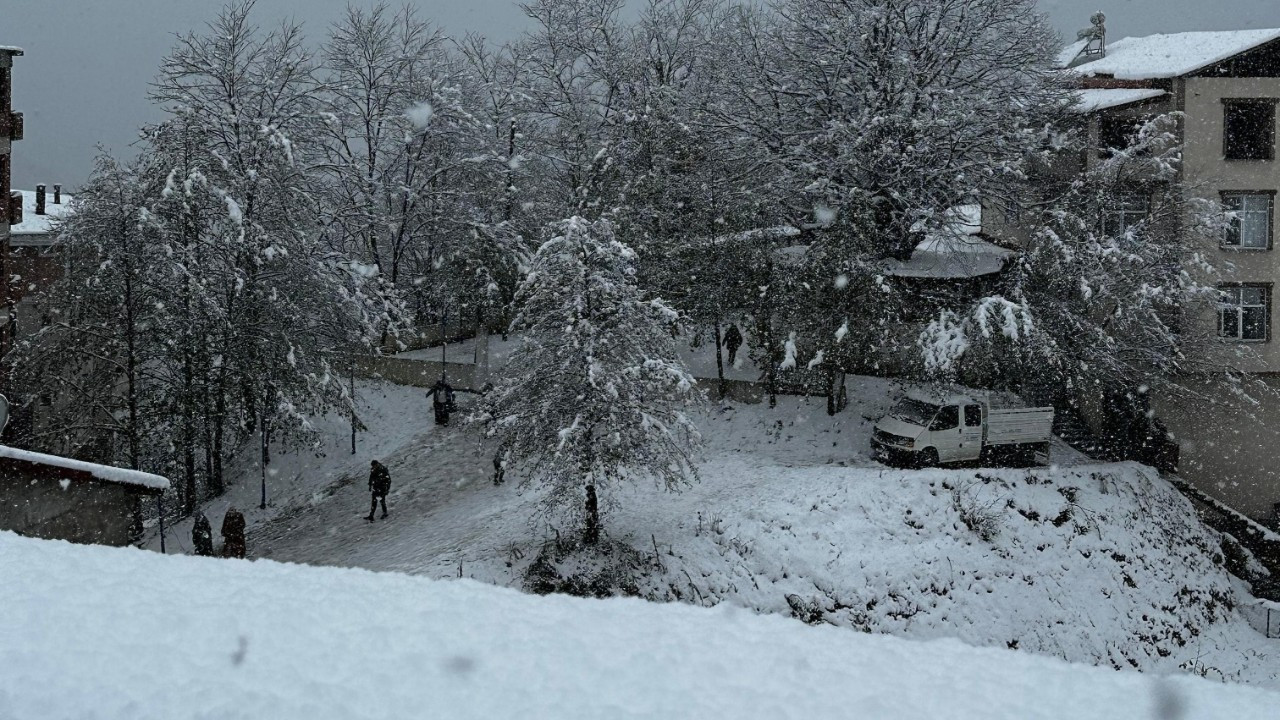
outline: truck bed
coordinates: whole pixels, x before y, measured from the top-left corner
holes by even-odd
[[[1054,410],[1051,406],[1042,408],[990,408],[988,418],[986,440],[986,445],[1003,445],[1047,442],[1051,439]]]

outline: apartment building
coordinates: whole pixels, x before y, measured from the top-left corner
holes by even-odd
[[[1101,20],[1095,16],[1095,32],[1082,32],[1082,39],[1065,50],[1061,60],[1078,81],[1081,112],[1087,117],[1091,150],[1083,160],[1088,163],[1113,148],[1124,148],[1135,129],[1151,116],[1178,111],[1184,149],[1182,179],[1190,192],[1219,204],[1227,221],[1226,229],[1202,250],[1214,270],[1204,277],[1219,288],[1222,298],[1215,312],[1183,320],[1217,336],[1210,365],[1248,370],[1280,390],[1280,337],[1272,337],[1280,306],[1273,300],[1280,277],[1280,251],[1276,247],[1276,195],[1280,188],[1280,160],[1277,156],[1277,105],[1280,101],[1280,29],[1183,33],[1127,38],[1108,44]],[[1180,446],[1179,474],[1240,512],[1266,523],[1280,523],[1280,403],[1270,402],[1245,410],[1201,378],[1185,377],[1184,383],[1203,392],[1196,398],[1153,398],[1153,406]],[[1138,190],[1117,199],[1112,222],[1129,226],[1149,213],[1149,196]]]
[[[10,253],[10,226],[20,224],[23,219],[22,195],[11,192],[11,150],[13,141],[23,137],[23,115],[12,111],[12,74],[13,58],[24,54],[20,48],[0,45],[0,278],[8,278],[10,274],[7,261]],[[7,351],[11,343],[11,336],[6,327],[8,323],[0,323],[0,355]],[[8,282],[0,282],[0,307],[8,308],[11,304]]]

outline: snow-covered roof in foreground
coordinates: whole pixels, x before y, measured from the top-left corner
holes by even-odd
[[[1089,113],[1111,108],[1119,107],[1163,96],[1167,94],[1165,90],[1155,89],[1084,89],[1074,92],[1080,103],[1074,109],[1081,113]]]
[[[21,47],[13,46],[0,45],[0,52],[8,53],[14,55],[23,55],[24,51]]]
[[[1105,57],[1078,65],[1071,71],[1088,76],[1105,75],[1120,79],[1140,80],[1181,77],[1280,38],[1280,29],[1260,29],[1255,30],[1186,32],[1170,34],[1158,34],[1142,37],[1128,37],[1109,43]],[[1060,59],[1065,57],[1074,45],[1064,50]]]
[[[72,197],[62,192],[60,204],[53,204],[54,195],[51,189],[46,192],[46,215],[36,215],[36,191],[18,190],[21,194],[23,199],[23,222],[10,227],[10,236],[42,234],[48,234],[53,232],[55,222],[64,218],[70,213]]]
[[[170,487],[169,480],[161,476],[143,472],[120,468],[18,449],[0,445],[0,458],[5,458],[48,466],[89,473],[95,478],[102,481],[143,487],[156,490],[164,490]]]
[[[886,274],[897,277],[955,279],[976,277],[998,272],[1003,268],[1007,259],[1016,255],[1016,251],[995,245],[979,237],[981,226],[981,205],[966,205],[953,208],[947,213],[952,219],[952,226],[946,231],[931,234],[918,244],[909,261],[886,260],[882,266]]]
[[[558,595],[538,596],[464,580],[435,580],[391,573],[274,563],[158,555],[147,551],[28,539],[0,531],[0,577],[23,578],[23,582],[0,583],[0,605],[11,619],[0,647],[0,692],[7,715],[22,718],[94,717],[99,720],[221,717],[320,720],[328,718],[652,718],[858,718],[862,720],[926,720],[1124,719],[1166,717],[1170,706],[1197,720],[1272,720],[1280,693],[1186,676],[1164,677],[1079,665],[1013,650],[972,648],[952,639],[917,642],[731,609],[625,599],[587,600]]]

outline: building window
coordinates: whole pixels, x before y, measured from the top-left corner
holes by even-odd
[[[1148,121],[1149,117],[1141,116],[1104,115],[1099,118],[1099,156],[1105,158],[1118,151],[1126,150],[1136,144],[1141,130]]]
[[[1224,208],[1229,214],[1223,242],[1223,247],[1243,249],[1270,249],[1272,244],[1274,197],[1274,193],[1244,192],[1224,192],[1222,196]]]
[[[1219,324],[1219,335],[1226,339],[1252,342],[1269,340],[1269,319],[1270,287],[1266,285],[1236,285],[1220,287]]]
[[[1110,237],[1122,237],[1129,233],[1131,229],[1146,220],[1150,213],[1150,196],[1144,193],[1135,192],[1117,193],[1113,205],[1105,210],[1103,221],[1103,232]]]
[[[1275,131],[1275,99],[1231,99],[1224,101],[1224,155],[1227,160],[1270,160],[1274,158]]]

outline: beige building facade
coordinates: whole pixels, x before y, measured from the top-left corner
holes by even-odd
[[[1280,337],[1275,336],[1280,310],[1274,294],[1280,290],[1280,249],[1275,248],[1280,225],[1275,198],[1280,189],[1280,159],[1277,147],[1277,106],[1280,102],[1280,30],[1254,31],[1187,33],[1126,39],[1087,52],[1083,45],[1068,48],[1062,63],[1078,73],[1083,112],[1087,113],[1091,150],[1085,162],[1092,162],[1140,119],[1178,111],[1183,145],[1182,179],[1189,192],[1222,208],[1225,226],[1201,247],[1203,263],[1188,264],[1203,284],[1216,286],[1222,296],[1218,304],[1183,318],[1189,329],[1212,339],[1191,365],[1204,369],[1180,379],[1190,392],[1181,397],[1153,397],[1153,407],[1179,445],[1179,474],[1220,501],[1263,523],[1280,526]],[[1214,368],[1247,370],[1268,385],[1274,393],[1250,393],[1261,400],[1245,403],[1207,376]],[[1135,218],[1143,215],[1142,198],[1136,195],[1132,210]],[[1127,200],[1116,199],[1123,214]]]

